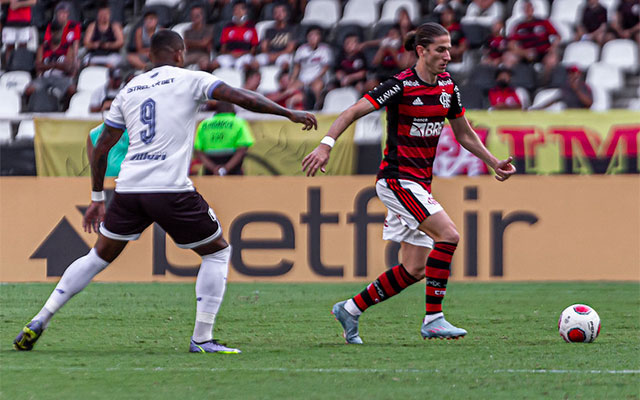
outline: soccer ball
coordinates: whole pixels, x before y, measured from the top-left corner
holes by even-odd
[[[591,343],[596,339],[600,331],[600,320],[599,316],[595,310],[587,305],[581,304],[574,304],[563,310],[558,321],[558,329],[560,334],[565,341],[571,343],[580,342]]]

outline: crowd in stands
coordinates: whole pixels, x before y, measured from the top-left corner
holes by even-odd
[[[440,22],[451,34],[451,61],[448,70],[461,87],[466,108],[520,109],[548,107],[560,101],[564,107],[588,108],[633,107],[633,97],[638,98],[638,44],[640,40],[640,0],[206,0],[198,1],[176,0],[114,0],[104,1],[0,0],[2,35],[1,71],[27,71],[32,77],[21,93],[21,110],[27,112],[67,111],[73,97],[87,91],[85,107],[93,113],[105,110],[119,88],[133,76],[150,68],[149,49],[151,36],[160,29],[174,29],[185,38],[187,68],[212,72],[231,84],[259,91],[284,106],[312,110],[326,109],[325,98],[330,91],[341,89],[352,94],[342,98],[357,98],[383,80],[415,63],[416,56],[403,48],[404,37],[419,24],[429,21]],[[612,92],[630,88],[628,103],[612,102]],[[607,86],[614,74],[619,80]]]

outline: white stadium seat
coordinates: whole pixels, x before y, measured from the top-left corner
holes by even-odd
[[[599,0],[599,2],[603,7],[607,9],[607,18],[610,23],[613,19],[616,13],[617,8],[619,5],[619,1],[621,0]]]
[[[531,101],[529,93],[526,88],[520,87],[516,87],[518,88],[515,88],[516,93],[521,103],[523,109],[527,109],[531,105]]]
[[[592,88],[593,102],[590,108],[591,111],[608,111],[611,107],[611,96],[607,90],[595,87],[597,88]]]
[[[325,113],[340,113],[358,101],[361,96],[358,91],[350,87],[345,87],[332,90],[326,94],[322,111]]]
[[[589,66],[598,61],[600,48],[596,43],[589,41],[580,41],[576,42],[572,42],[566,47],[562,61],[562,65],[569,66],[576,65],[582,70],[587,70]]]
[[[575,31],[574,27],[572,24],[565,21],[551,18],[549,20],[561,37],[560,42],[564,44],[574,41]]]
[[[419,5],[416,0],[388,0],[384,4],[381,12],[380,22],[396,22],[396,15],[399,9],[403,8],[407,9],[409,16],[414,23],[418,23],[421,16],[420,12]]]
[[[581,12],[585,4],[585,0],[555,0],[552,5],[551,16],[554,20],[561,20],[570,23],[572,26],[576,24],[576,22],[581,20],[582,13]]]
[[[190,28],[191,28],[192,23],[190,22],[186,22],[182,23],[179,23],[175,25],[171,28],[171,30],[177,32],[184,40],[184,32]]]
[[[244,82],[244,78],[242,72],[236,69],[232,68],[219,68],[213,71],[213,75],[217,77],[223,81],[228,85],[237,88],[242,86]]]
[[[261,79],[260,84],[257,91],[264,94],[272,93],[278,90],[278,86],[277,77],[280,71],[279,67],[275,65],[270,65],[266,66],[262,66],[260,69]]]
[[[24,93],[24,91],[28,85],[31,81],[31,73],[24,71],[8,71],[0,76],[0,88],[3,89],[14,90],[20,94]]]
[[[0,120],[0,144],[10,143],[12,140],[11,124],[10,121],[6,120]]]
[[[534,8],[534,15],[539,18],[544,19],[548,18],[549,14],[549,2],[546,0],[531,0]],[[514,4],[512,12],[512,15],[517,16],[524,16],[524,6],[525,0],[517,0]]]
[[[88,66],[81,71],[78,78],[77,91],[92,91],[97,88],[103,86],[107,83],[108,79],[108,68],[101,66]]]
[[[70,101],[69,107],[65,114],[68,116],[75,116],[80,117],[89,116],[90,112],[90,103],[92,95],[92,92],[88,91],[79,91],[73,95]]]
[[[339,24],[356,24],[364,27],[373,26],[378,20],[378,5],[370,0],[349,0],[345,5],[343,17],[339,22]]]
[[[318,25],[326,29],[331,27],[337,23],[340,17],[340,3],[336,0],[313,0],[308,3],[305,10],[304,16],[301,22],[304,25]]]
[[[19,114],[21,107],[21,97],[15,90],[5,89],[0,88],[0,117],[6,117],[11,118],[15,117]]]
[[[16,138],[16,140],[23,139],[28,139],[33,140],[35,136],[35,128],[33,120],[22,120],[19,126]]]
[[[638,69],[638,65],[639,61],[638,56],[638,44],[629,39],[618,39],[607,42],[604,46],[603,45],[601,62],[616,66],[626,72],[635,73]]]
[[[615,90],[620,89],[623,85],[623,77],[620,69],[612,65],[600,62],[591,65],[587,73],[586,82],[593,89],[598,88],[608,90]]]
[[[267,20],[265,21],[261,21],[256,23],[255,26],[259,40],[262,41],[265,35],[267,30],[275,25],[275,21],[273,20]]]
[[[536,94],[533,102],[532,107],[537,108],[544,104],[545,104],[552,100],[556,99],[561,100],[562,96],[560,89],[551,88],[553,89],[544,89],[540,91]],[[545,110],[552,111],[562,111],[565,107],[564,103],[558,101],[544,108]]]
[[[153,6],[165,6],[170,8],[174,8],[180,4],[182,0],[145,0],[144,5],[148,7]]]

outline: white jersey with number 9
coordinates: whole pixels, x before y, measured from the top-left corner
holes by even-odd
[[[192,71],[170,66],[161,66],[134,78],[118,93],[105,120],[105,125],[128,130],[129,138],[129,148],[116,182],[116,191],[120,193],[177,192],[194,191],[193,185],[188,175],[193,148],[197,110],[201,103],[212,98],[213,89],[222,81],[209,73],[198,71]]]

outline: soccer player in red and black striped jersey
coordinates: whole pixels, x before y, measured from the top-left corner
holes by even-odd
[[[303,169],[310,176],[324,170],[334,143],[346,128],[357,119],[382,107],[387,108],[387,140],[383,159],[377,176],[376,189],[379,197],[388,209],[383,232],[383,238],[401,243],[401,264],[392,267],[352,298],[334,305],[333,313],[342,325],[347,343],[362,343],[358,330],[358,317],[369,307],[394,296],[407,287],[426,277],[426,311],[421,330],[423,338],[456,338],[464,336],[467,332],[447,322],[442,312],[442,301],[445,296],[451,261],[459,240],[459,235],[453,221],[431,194],[432,168],[441,131],[447,117],[459,143],[493,169],[499,181],[504,181],[515,172],[511,157],[501,161],[489,152],[467,121],[457,85],[445,70],[450,59],[451,40],[447,30],[437,23],[425,23],[406,39],[405,48],[416,53],[418,60],[415,66],[400,73],[382,83],[339,116],[319,144],[303,161]]]

